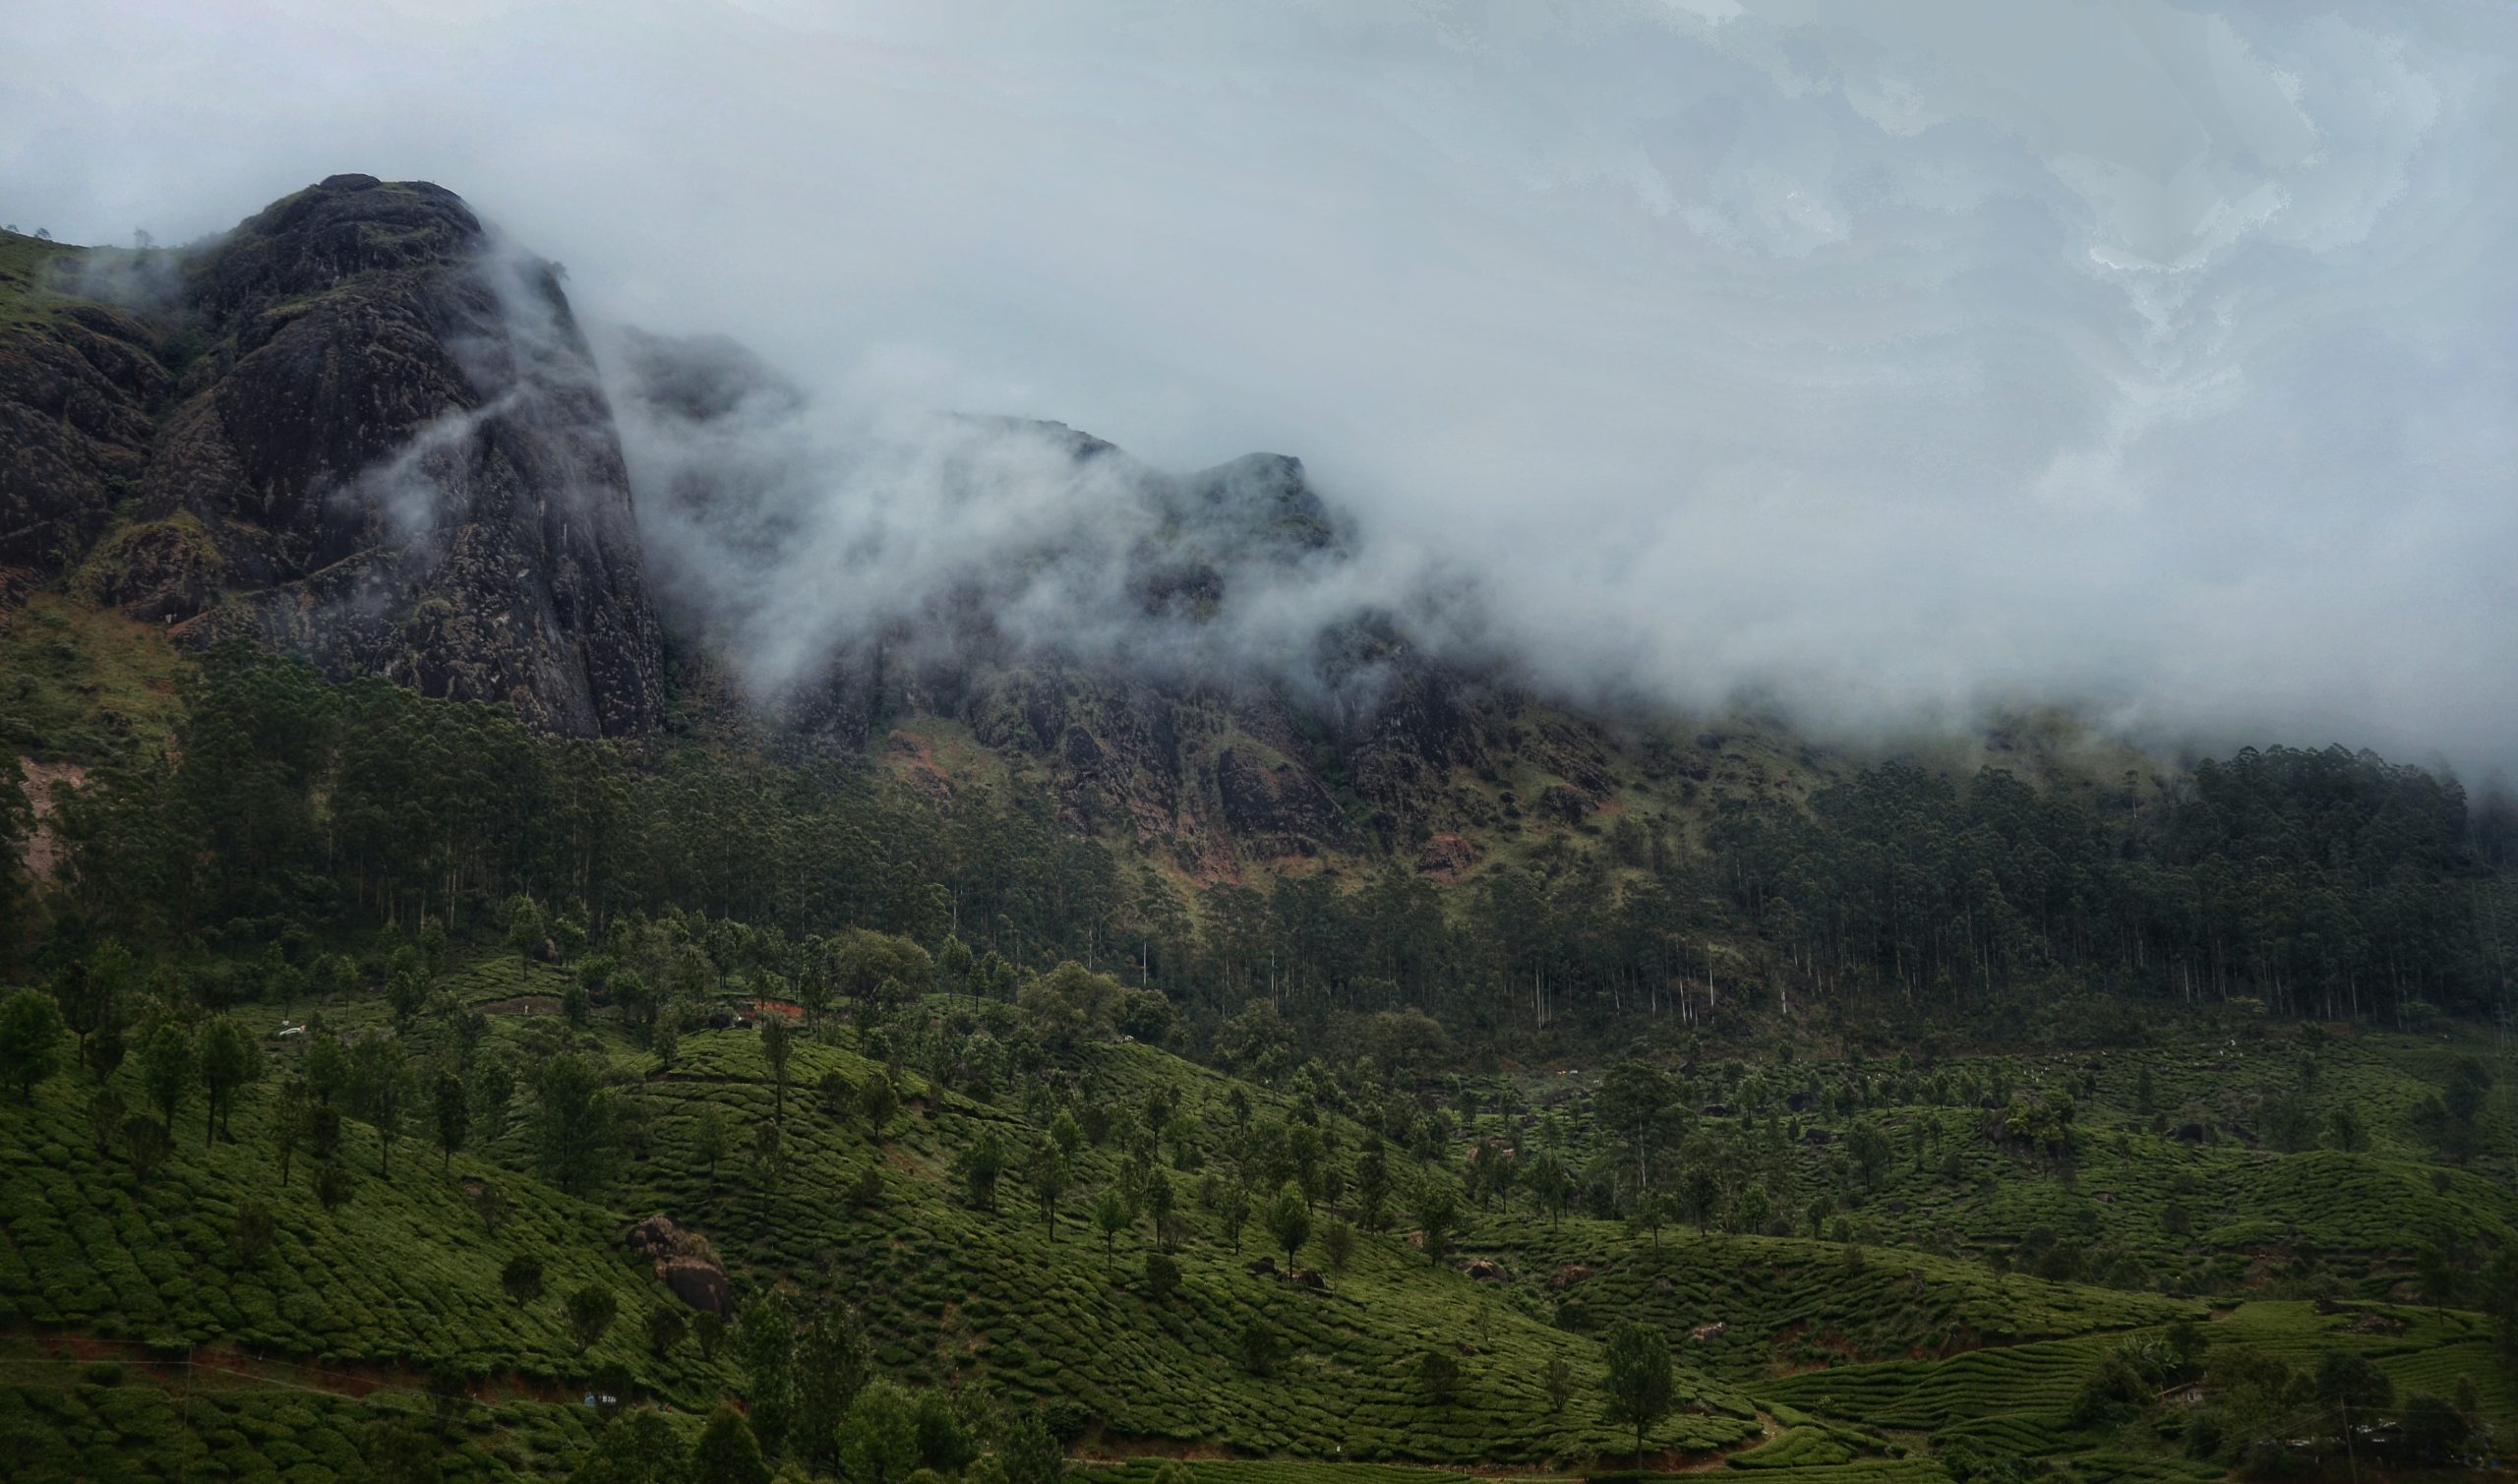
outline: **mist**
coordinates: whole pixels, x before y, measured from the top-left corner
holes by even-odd
[[[337,170],[436,180],[567,269],[587,323],[735,336],[793,387],[707,434],[630,428],[652,564],[730,630],[764,686],[1015,554],[1091,535],[1094,551],[1030,572],[1012,614],[1035,638],[1169,665],[1126,622],[1125,570],[1150,517],[1137,465],[1079,469],[1040,437],[937,414],[1054,419],[1182,473],[1262,449],[1293,454],[1350,522],[1340,561],[1255,566],[1205,642],[1289,658],[1318,623],[1432,590],[1476,596],[1424,610],[1428,643],[1505,643],[1562,694],[1717,709],[1751,693],[1834,736],[1963,725],[1989,708],[2057,703],[2159,745],[2342,742],[2477,773],[2518,764],[2518,502],[2511,499],[2518,177],[2507,160],[2518,17],[2467,4],[1596,3],[975,4],[144,4],[107,2],[12,17],[0,58],[0,216],[75,241],[186,240]],[[749,531],[678,518],[664,489],[711,440],[771,498]]]

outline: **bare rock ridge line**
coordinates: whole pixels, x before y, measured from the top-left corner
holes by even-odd
[[[333,679],[378,675],[436,697],[509,704],[529,727],[570,737],[637,737],[664,718],[668,633],[702,687],[740,664],[744,635],[683,591],[674,530],[698,533],[740,562],[788,544],[796,508],[764,505],[757,481],[708,464],[637,475],[623,446],[630,416],[686,430],[799,411],[804,396],[733,340],[624,333],[609,393],[552,265],[514,250],[443,187],[339,174],[274,203],[214,241],[172,253],[81,249],[10,237],[0,251],[0,602],[49,582],[206,645],[234,637],[304,656]],[[1149,469],[1107,442],[1057,424],[970,416],[973,440],[1027,440],[1039,478],[1070,466],[1097,494],[1078,519],[1109,522],[1086,540],[1056,535],[1018,570],[1092,555],[1166,666],[1045,646],[982,570],[942,580],[914,607],[834,638],[811,672],[775,695],[748,695],[806,749],[878,760],[902,748],[897,728],[942,718],[1044,780],[1071,829],[1157,842],[1191,875],[1218,880],[1264,861],[1383,851],[1444,878],[1473,867],[1511,764],[1562,780],[1530,811],[1571,824],[1609,803],[1621,744],[1602,721],[1534,710],[1512,670],[1432,655],[1395,614],[1357,606],[1327,615],[1297,653],[1261,665],[1217,637],[1241,587],[1351,562],[1355,536],[1291,456],[1260,452],[1186,475]],[[955,783],[930,765],[915,781],[943,801]]]
[[[662,705],[661,632],[648,594],[626,468],[603,389],[552,266],[506,251],[458,198],[437,186],[341,174],[270,206],[206,250],[72,279],[124,304],[75,303],[0,331],[0,429],[13,452],[0,469],[0,563],[39,581],[70,572],[91,596],[206,643],[233,635],[302,654],[332,676],[381,675],[435,696],[510,703],[529,725],[568,736],[627,736],[652,727]]]

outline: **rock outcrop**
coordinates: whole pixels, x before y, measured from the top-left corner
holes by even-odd
[[[732,1310],[731,1284],[724,1266],[704,1236],[682,1225],[660,1213],[632,1224],[624,1235],[624,1244],[633,1255],[647,1260],[654,1276],[690,1308],[726,1315]]]
[[[0,560],[57,573],[78,564],[92,594],[204,642],[237,634],[303,654],[331,675],[385,675],[435,696],[508,703],[531,726],[571,736],[626,735],[651,726],[661,706],[661,637],[648,595],[624,458],[596,370],[561,290],[558,267],[504,249],[457,196],[435,186],[343,174],[271,205],[213,245],[167,262],[128,312],[88,304],[0,336],[0,423],[13,453],[0,477]]]

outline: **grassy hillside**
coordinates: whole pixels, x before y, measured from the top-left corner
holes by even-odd
[[[880,1025],[799,1038],[787,1067],[784,1116],[758,1031],[694,1028],[664,1064],[608,1014],[569,1027],[563,975],[499,954],[449,972],[402,1038],[423,1055],[474,1014],[472,1063],[516,1066],[572,1048],[608,1066],[625,1110],[626,1160],[586,1201],[536,1174],[534,1098],[521,1090],[449,1161],[410,1118],[385,1174],[377,1131],[353,1119],[339,1157],[353,1187],[335,1211],[315,1199],[306,1153],[282,1184],[270,1140],[279,1078],[247,1089],[231,1114],[235,1141],[209,1140],[199,1092],[179,1103],[173,1148],[145,1180],[91,1132],[92,1075],[65,1070],[0,1109],[0,1293],[13,1320],[0,1353],[0,1433],[69,1476],[162,1475],[212,1462],[238,1476],[357,1477],[402,1448],[442,1458],[449,1477],[562,1476],[602,1434],[590,1385],[691,1416],[747,1383],[730,1354],[647,1343],[643,1316],[679,1302],[620,1243],[629,1221],[661,1211],[711,1239],[742,1292],[828,1293],[857,1308],[883,1375],[1049,1405],[1072,1451],[1116,1484],[1181,1454],[1212,1484],[1372,1484],[1369,1459],[1551,1472],[1612,1464],[1629,1446],[1598,1400],[1607,1326],[1633,1319],[1665,1336],[1677,1360],[1678,1406],[1650,1429],[1660,1466],[1714,1460],[1767,1479],[1938,1479],[1950,1453],[2065,1460],[2080,1478],[2196,1478],[2171,1429],[2076,1424],[2075,1401],[2112,1354],[2188,1322],[2213,1353],[2245,1348],[2310,1365],[2331,1350],[2368,1354],[2404,1392],[2472,1390],[2480,1420],[2510,1436],[2518,1397],[2481,1316],[2386,1302],[2409,1260],[2409,1225],[2502,1241],[2518,1204],[2486,1169],[2430,1170],[2409,1121],[2438,1044],[2379,1036],[2321,1045],[2322,1081],[2375,1109],[2368,1151],[2281,1154],[2134,1133],[2117,1070],[2016,1057],[1934,1069],[2010,1086],[2040,1074],[2097,1079],[2081,1109],[2087,1155],[2071,1179],[1967,1130],[1972,1116],[1914,1097],[1933,1074],[1782,1066],[1701,1073],[1743,1106],[1695,1118],[1693,1137],[1764,1128],[1755,1074],[1798,1131],[1762,1169],[1779,1200],[1760,1232],[1548,1215],[1527,1194],[1466,1212],[1453,1252],[1429,1262],[1401,1218],[1334,1269],[1321,1235],[1343,1207],[1326,1203],[1295,1261],[1324,1273],[1319,1291],[1248,1271],[1273,1240],[1255,1218],[1234,1238],[1215,1197],[1235,1171],[1240,1133],[1316,1107],[1332,1163],[1352,1165],[1379,1111],[1367,1089],[1245,1084],[1146,1044],[1089,1043],[1036,1075],[944,1086],[913,1049],[949,1023],[1004,1028],[1007,1008],[941,996]],[[1953,1182],[1903,1154],[1845,1210],[1860,1243],[1789,1234],[1800,1191],[1858,1186],[1840,1152],[1855,1126],[1939,1124],[1961,1168]],[[1151,1161],[1177,1193],[1176,1288],[1149,1293],[1152,1217],[1096,1225],[1097,1195],[1126,1183],[1133,1114],[1152,1097],[1176,1111]],[[1495,1098],[1467,1132],[1610,1157],[1596,1077],[1560,1079],[1557,1101]],[[970,1200],[961,1163],[985,1135],[1029,1148],[1060,1113],[1083,1129],[1053,1219],[1010,1168],[989,1213]],[[2128,1255],[2105,1282],[2053,1281],[1994,1261],[2052,1221]],[[240,1012],[258,1032],[319,1014],[326,1035],[396,1037],[383,997],[358,989]],[[2224,1046],[2218,1088],[2275,1085],[2297,1068],[2294,1043]],[[581,1355],[560,1301],[587,1284],[613,1291],[621,1318]],[[2146,1230],[2183,1175],[2198,1175],[2197,1218],[2179,1241]],[[499,1279],[517,1253],[545,1262],[543,1293],[520,1303]],[[886,1077],[900,1103],[877,1127],[856,1095]],[[268,1246],[239,1245],[239,1208],[271,1214]],[[2197,1088],[2166,1058],[2151,1079],[2154,1101]],[[1800,1085],[1868,1087],[1864,1103],[1837,1109]],[[711,1180],[703,1148],[710,1117],[733,1134]],[[2492,1162],[2505,1158],[2506,1091],[2491,1099]],[[1394,1174],[1410,1185],[1432,1167],[1397,1145]],[[142,1067],[126,1064],[112,1085],[142,1107]],[[784,1161],[758,1158],[753,1138],[775,1121]],[[1450,1385],[1427,1381],[1428,1353],[1454,1362]],[[499,1192],[496,1227],[481,1217],[480,1187]],[[309,1041],[269,1042],[285,1067]]]

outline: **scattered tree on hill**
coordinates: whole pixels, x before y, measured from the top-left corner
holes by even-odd
[[[450,1169],[451,1155],[462,1150],[467,1138],[470,1118],[467,1092],[460,1078],[450,1070],[441,1072],[435,1082],[433,1092],[435,1133],[442,1152],[442,1170]]]
[[[60,1043],[67,1032],[57,1000],[40,990],[25,987],[0,1000],[0,1081],[14,1085],[23,1102],[31,1103],[33,1088],[57,1069]]]
[[[841,1461],[842,1436],[852,1408],[867,1388],[869,1372],[869,1350],[855,1312],[841,1304],[825,1301],[812,1306],[796,1329],[792,1346],[792,1369],[795,1402],[793,1438],[807,1461],[829,1471]]]
[[[2396,1393],[2393,1380],[2368,1357],[2357,1351],[2330,1350],[2321,1355],[2310,1384],[2310,1393],[2322,1418],[2321,1434],[2340,1440],[2357,1473],[2356,1428],[2380,1419],[2392,1408]],[[2361,1423],[2354,1423],[2354,1412],[2360,1413]]]
[[[993,1456],[1007,1484],[1058,1484],[1067,1471],[1063,1448],[1038,1407],[1018,1407],[999,1428]]]
[[[389,976],[386,988],[387,1003],[398,1031],[406,1031],[425,1006],[428,993],[428,982],[414,964],[394,969]]]
[[[600,1181],[608,1167],[616,1124],[614,1100],[594,1064],[575,1052],[562,1052],[548,1058],[535,1079],[537,1151],[543,1169],[557,1185],[573,1194],[584,1194]]]
[[[354,1181],[348,1169],[336,1160],[325,1160],[318,1163],[312,1176],[312,1188],[321,1207],[329,1214],[346,1203],[353,1191]]]
[[[719,1166],[728,1152],[732,1137],[731,1122],[726,1112],[716,1104],[710,1103],[701,1110],[694,1124],[694,1155],[705,1165],[709,1190],[713,1194],[716,1187]]]
[[[2365,1153],[2370,1144],[2366,1122],[2358,1110],[2349,1104],[2339,1104],[2329,1112],[2327,1123],[2327,1141],[2332,1148],[2345,1153]]]
[[[1604,1346],[1605,1372],[1601,1383],[1604,1418],[1610,1424],[1633,1429],[1638,1461],[1642,1459],[1646,1433],[1670,1413],[1677,1400],[1674,1370],[1666,1339],[1658,1330],[1624,1319],[1612,1327]]]
[[[1067,1160],[1054,1144],[1045,1141],[1035,1146],[1026,1161],[1024,1175],[1032,1190],[1046,1226],[1054,1234],[1058,1201],[1070,1182],[1071,1174]]]
[[[1634,1164],[1634,1187],[1639,1193],[1652,1189],[1651,1173],[1674,1103],[1674,1090],[1665,1074],[1643,1062],[1627,1059],[1614,1064],[1603,1079],[1597,1100],[1597,1113],[1603,1127],[1609,1131]]]
[[[1345,1219],[1333,1219],[1323,1231],[1321,1239],[1323,1254],[1333,1273],[1344,1274],[1352,1258],[1356,1240],[1355,1228]]]
[[[250,1201],[238,1205],[230,1229],[229,1242],[231,1252],[239,1266],[249,1267],[258,1262],[270,1249],[275,1237],[275,1220],[270,1210],[259,1203]]]
[[[957,1161],[968,1202],[974,1209],[992,1214],[996,1211],[996,1187],[1006,1162],[1003,1144],[993,1129],[985,1131],[967,1148]]]
[[[141,1073],[144,1090],[159,1112],[168,1144],[172,1144],[174,1115],[198,1075],[198,1064],[192,1036],[184,1026],[170,1017],[160,1018],[145,1037],[141,1048]]]
[[[649,1310],[645,1324],[645,1330],[651,1351],[658,1356],[666,1355],[681,1344],[687,1333],[688,1324],[680,1308],[670,1304],[661,1304]]]
[[[101,1157],[110,1153],[118,1138],[127,1109],[124,1099],[110,1084],[100,1085],[88,1103],[87,1109],[91,1141],[95,1153]]]
[[[966,1388],[959,1395],[932,1389],[922,1391],[915,1398],[913,1423],[918,1463],[941,1476],[961,1475],[981,1454],[975,1423],[988,1404],[983,1388]]]
[[[900,1096],[890,1076],[878,1069],[863,1084],[859,1094],[860,1110],[867,1121],[869,1137],[878,1143],[884,1140],[901,1105]]]
[[[521,1307],[527,1305],[542,1293],[544,1285],[544,1265],[537,1255],[519,1253],[510,1257],[503,1267],[500,1280],[502,1286],[512,1301]]]
[[[1312,1224],[1308,1208],[1298,1187],[1289,1181],[1264,1210],[1262,1218],[1274,1242],[1285,1251],[1288,1269],[1292,1269],[1299,1249],[1309,1238]]]
[[[1378,1135],[1367,1138],[1356,1159],[1354,1180],[1358,1221],[1366,1231],[1380,1231],[1386,1222],[1391,1194],[1385,1147]]]
[[[2490,1074],[2474,1057],[2460,1057],[2453,1063],[2440,1093],[2420,1102],[2412,1113],[2417,1127],[2431,1140],[2441,1159],[2451,1163],[2464,1163],[2482,1149],[2482,1134],[2479,1121],[2490,1084]]]
[[[897,1484],[919,1465],[917,1407],[907,1393],[891,1382],[877,1379],[858,1390],[838,1430],[837,1461],[850,1484]]]
[[[138,964],[129,950],[118,940],[107,938],[91,949],[84,961],[73,964],[54,979],[53,988],[65,1024],[77,1039],[77,1056],[82,1065],[94,1065],[90,1056],[90,1038],[120,1025],[124,1005],[138,978]]]
[[[788,1077],[788,1068],[793,1049],[792,1037],[784,1016],[773,1012],[764,1012],[761,1018],[760,1046],[770,1070],[773,1086],[773,1118],[783,1121],[783,1102]]]
[[[1180,1272],[1177,1262],[1166,1253],[1158,1251],[1147,1253],[1144,1269],[1145,1293],[1151,1302],[1159,1306],[1166,1303],[1179,1285]]]
[[[213,1135],[233,1140],[229,1124],[237,1091],[261,1078],[266,1063],[261,1045],[229,1016],[215,1016],[206,1025],[200,1039],[201,1071],[208,1104],[205,1129],[205,1148]]]
[[[1561,1412],[1573,1394],[1575,1387],[1575,1375],[1572,1365],[1560,1354],[1551,1354],[1541,1373],[1542,1390],[1548,1398],[1551,1413]]]
[[[1445,1176],[1437,1172],[1426,1176],[1418,1185],[1413,1214],[1419,1226],[1425,1252],[1430,1262],[1439,1265],[1446,1261],[1451,1235],[1458,1218],[1459,1203],[1457,1187]]]
[[[1245,1321],[1239,1336],[1240,1350],[1245,1369],[1252,1375],[1263,1378],[1272,1376],[1282,1357],[1283,1342],[1264,1317],[1255,1313]]]
[[[612,1289],[600,1283],[588,1283],[570,1293],[565,1303],[565,1316],[580,1356],[586,1353],[609,1330],[618,1312],[618,1300]]]
[[[590,1454],[569,1478],[569,1484],[690,1484],[693,1464],[678,1434],[655,1409],[642,1407],[631,1411],[599,1434]],[[756,1445],[750,1456],[756,1465],[759,1461]],[[759,1478],[769,1477],[764,1467]]]
[[[773,1290],[746,1302],[737,1313],[733,1334],[735,1358],[746,1375],[745,1397],[752,1429],[768,1452],[775,1454],[783,1444],[796,1413],[797,1395],[794,1357],[796,1325],[794,1313],[783,1295]]]
[[[1094,1211],[1095,1225],[1104,1234],[1106,1241],[1106,1275],[1113,1271],[1115,1259],[1115,1239],[1132,1225],[1135,1214],[1124,1193],[1113,1184],[1104,1187],[1097,1199]]]
[[[712,1412],[691,1454],[690,1472],[694,1484],[769,1484],[772,1477],[753,1427],[743,1414],[722,1403]]]
[[[541,952],[548,932],[545,915],[539,904],[530,896],[519,893],[508,898],[499,908],[496,919],[508,948],[517,956],[519,967],[528,969]]]
[[[1449,1406],[1456,1398],[1461,1377],[1461,1368],[1456,1358],[1443,1349],[1428,1349],[1420,1356],[1416,1367],[1419,1383],[1429,1400],[1437,1406]]]
[[[401,1131],[404,1104],[409,1089],[407,1054],[399,1042],[371,1037],[353,1047],[351,1084],[354,1103],[371,1124],[378,1137],[381,1173],[390,1178],[390,1157]]]
[[[124,1117],[120,1130],[120,1140],[138,1182],[144,1186],[171,1150],[171,1140],[164,1126],[144,1114],[135,1112]]]

